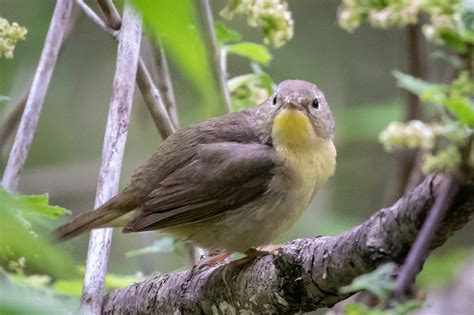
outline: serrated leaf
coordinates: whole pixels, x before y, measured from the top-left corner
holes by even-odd
[[[226,48],[227,52],[233,54],[248,58],[256,62],[266,65],[271,61],[272,57],[271,53],[269,52],[268,48],[263,45],[255,43],[248,42],[236,43],[238,44],[227,45]]]
[[[9,208],[4,208],[0,199],[0,213],[2,213],[2,217],[0,221],[0,262],[8,263],[8,261],[24,257],[26,258],[26,267],[52,275],[62,277],[71,277],[73,266],[72,259],[61,252],[56,248],[40,237],[34,234],[31,229],[23,224],[15,211],[13,211]]]
[[[27,214],[36,213],[51,218],[56,218],[65,213],[71,213],[67,209],[57,206],[49,205],[48,194],[36,195],[12,195],[7,192],[0,186],[0,208],[8,209],[22,212]]]
[[[227,27],[224,23],[220,21],[216,21],[214,26],[215,26],[216,37],[218,42],[221,44],[223,44],[234,41],[238,41],[242,38],[241,37],[240,33]]]

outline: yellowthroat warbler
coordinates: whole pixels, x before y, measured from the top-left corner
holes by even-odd
[[[58,228],[55,233],[59,239],[68,239],[95,228],[104,227],[123,227],[124,233],[154,230],[161,230],[181,237],[209,250],[223,250],[227,253],[246,252],[250,249],[268,244],[297,221],[321,187],[334,172],[336,163],[336,150],[333,143],[334,123],[330,109],[322,92],[314,84],[299,80],[288,80],[280,83],[274,95],[256,108],[243,110],[193,124],[179,131],[164,141],[157,152],[143,165],[136,170],[129,185],[120,193],[97,209],[80,214],[69,223]]]

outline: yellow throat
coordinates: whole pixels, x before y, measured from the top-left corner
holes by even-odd
[[[275,116],[272,128],[272,137],[277,146],[282,145],[292,150],[303,150],[308,149],[308,146],[314,145],[317,139],[317,135],[315,133],[308,116],[299,110],[285,109],[276,116]]]
[[[272,137],[274,145],[278,155],[286,162],[301,179],[309,185],[316,185],[316,189],[320,187],[334,172],[336,163],[336,150],[332,141],[321,138],[316,134],[308,116],[301,111],[290,109],[286,109],[275,116],[272,128]]]

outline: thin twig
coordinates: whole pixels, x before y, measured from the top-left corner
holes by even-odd
[[[211,46],[211,50],[212,58],[214,65],[213,69],[215,71],[227,112],[232,112],[231,98],[227,84],[226,72],[225,74],[224,70],[221,65],[221,58],[220,49],[216,37],[214,26],[214,22],[211,8],[209,0],[201,0],[201,4],[205,19],[206,33]]]
[[[2,181],[2,185],[7,191],[14,192],[17,188],[19,181],[19,175],[26,161],[30,146],[37,128],[39,118],[49,84],[63,40],[64,35],[67,30],[65,26],[70,18],[73,5],[73,0],[58,0],[56,4],[40,59],[31,86],[26,103],[25,108],[6,167]]]
[[[27,101],[29,88],[23,95],[15,106],[14,110],[10,113],[3,126],[0,131],[0,151],[2,151],[5,145],[10,137],[13,133],[18,123],[22,116]]]
[[[120,29],[121,25],[121,18],[119,13],[112,0],[98,0],[98,4],[101,10],[104,14],[106,20],[106,24],[110,27],[116,30]]]
[[[139,88],[150,113],[153,118],[154,122],[160,133],[163,139],[167,138],[169,135],[173,134],[176,130],[171,120],[158,90],[154,84],[152,79],[145,65],[144,61],[140,58],[136,80]]]
[[[444,217],[447,210],[451,205],[453,199],[458,191],[460,185],[457,179],[451,173],[443,183],[441,196],[437,198],[428,215],[401,269],[396,281],[396,288],[393,295],[398,299],[402,299],[404,296],[409,285],[413,282],[416,275],[421,269],[423,261],[426,257],[427,252],[434,236],[440,223]]]
[[[97,25],[114,38],[116,38],[118,34],[119,31],[111,28],[96,14],[94,10],[93,10],[82,0],[75,0],[75,2],[81,9],[83,13],[87,16]]]
[[[176,130],[171,120],[158,90],[155,85],[143,60],[140,57],[139,62],[136,80],[147,107],[153,120],[163,139],[167,138],[171,134]],[[115,29],[121,25],[121,18],[113,2],[109,0],[99,0],[98,3],[105,16],[107,25],[110,27]],[[85,3],[84,6],[88,6]]]
[[[174,90],[169,69],[167,58],[164,50],[162,45],[156,40],[152,40],[151,43],[153,52],[154,60],[156,64],[155,68],[157,72],[157,85],[161,95],[164,103],[176,129],[180,128],[179,127],[179,121],[176,104]]]
[[[124,153],[133,97],[140,48],[141,32],[141,19],[133,10],[127,1],[124,10],[123,24],[120,31],[115,75],[113,83],[112,92],[102,154],[102,162],[98,182],[95,207],[98,207],[110,199],[118,192],[121,168]],[[93,230],[90,237],[83,291],[81,301],[82,311],[87,314],[99,314],[102,306],[106,271],[111,242],[112,228],[103,229]]]

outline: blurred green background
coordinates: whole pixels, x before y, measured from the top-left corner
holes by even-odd
[[[318,195],[300,222],[276,242],[283,242],[296,238],[338,233],[359,224],[379,208],[391,205],[398,197],[398,154],[387,154],[377,140],[378,134],[390,121],[405,119],[405,94],[397,88],[390,71],[397,69],[407,71],[407,41],[405,29],[376,30],[364,26],[351,35],[338,26],[336,16],[339,0],[300,0],[288,2],[295,22],[295,37],[282,48],[271,50],[274,58],[265,70],[277,82],[287,79],[303,79],[316,83],[323,91],[336,116],[336,144],[338,153],[336,174]],[[20,192],[26,194],[50,193],[50,202],[71,210],[75,214],[92,208],[94,199],[116,56],[116,42],[81,14],[72,33],[65,43],[55,70],[40,119],[39,125],[20,184]],[[12,99],[8,104],[0,104],[0,125],[5,119],[28,86],[36,67],[55,2],[51,0],[0,0],[0,15],[28,28],[27,40],[18,43],[13,60],[0,59],[0,95],[9,95]],[[185,251],[179,243],[175,252],[128,257],[125,253],[151,244],[156,234],[152,233],[122,235],[118,229],[114,234],[109,265],[109,272],[121,274],[168,272],[186,268],[188,264]],[[137,90],[135,97],[122,173],[121,187],[127,183],[132,173],[160,144],[160,137]],[[216,95],[200,93],[175,65],[172,54],[169,58],[181,125],[206,118],[224,108],[224,104],[216,104]],[[58,246],[72,255],[78,264],[83,264],[86,258],[88,234]],[[473,245],[474,235],[468,231],[474,227],[472,222],[439,250],[441,253]],[[244,40],[260,42],[262,37],[255,28],[250,28],[243,17],[235,17],[228,25],[242,33]],[[228,62],[229,78],[250,72],[249,61],[231,55]],[[435,62],[428,76],[443,80],[443,67]],[[211,1],[216,20],[221,20],[218,13],[226,4],[226,0]],[[5,167],[12,140],[0,154],[0,170]],[[94,1],[87,1],[95,8]]]

